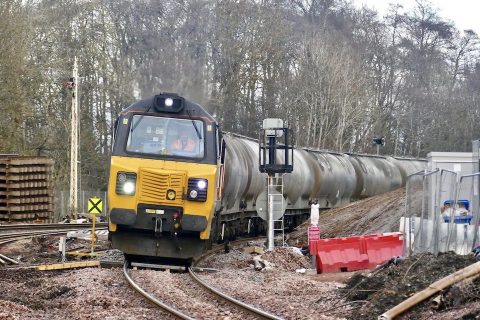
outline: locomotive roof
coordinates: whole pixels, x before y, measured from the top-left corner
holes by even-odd
[[[128,107],[121,111],[120,115],[126,115],[129,113],[145,113],[153,115],[175,116],[176,115],[187,115],[190,111],[190,115],[196,117],[201,117],[205,119],[210,122],[217,122],[202,106],[174,93],[161,93],[158,95],[153,96],[134,102]],[[184,107],[182,111],[177,113],[163,112],[158,112],[155,108],[155,104],[156,98],[161,96],[172,97],[177,97],[183,99]]]

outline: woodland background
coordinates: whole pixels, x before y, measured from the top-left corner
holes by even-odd
[[[380,153],[401,156],[424,156],[430,151],[471,151],[471,140],[480,138],[480,49],[478,36],[472,30],[458,30],[435,11],[429,2],[419,0],[412,11],[405,12],[400,5],[392,5],[386,17],[367,9],[358,9],[349,2],[340,0],[171,0],[0,0],[0,153],[15,153],[47,156],[56,160],[56,187],[68,187],[69,161],[70,93],[62,84],[71,77],[74,56],[78,57],[81,80],[79,84],[79,101],[81,112],[81,189],[105,188],[106,183],[113,123],[118,113],[134,101],[163,91],[176,92],[203,105],[215,115],[223,130],[256,137],[261,120],[267,117],[280,117],[287,121],[295,133],[297,145],[343,152],[375,152],[371,138],[384,135],[387,143]]]

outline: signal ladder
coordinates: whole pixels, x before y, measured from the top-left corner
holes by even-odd
[[[287,246],[285,236],[284,213],[284,201],[283,193],[284,189],[283,178],[283,174],[278,174],[278,173],[273,176],[268,176],[268,183],[267,190],[269,205],[269,209],[274,215],[274,217],[281,215],[281,219],[273,219],[273,229],[274,237],[281,235],[281,242],[283,247]]]

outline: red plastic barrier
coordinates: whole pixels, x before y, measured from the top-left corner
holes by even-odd
[[[317,273],[327,272],[331,272],[354,271],[368,268],[369,264],[368,257],[364,243],[360,237],[352,237],[348,238],[337,238],[316,240],[314,246],[316,250]]]
[[[310,242],[310,253],[316,256],[317,270],[318,273],[329,272],[354,271],[364,269],[373,268],[395,256],[401,256],[403,248],[403,235],[400,233],[391,233],[387,234],[373,234],[369,235],[344,238],[335,238],[315,240]]]
[[[378,265],[383,263],[389,260],[393,257],[398,256],[402,256],[403,248],[403,233],[393,233],[389,234],[366,236],[364,239],[366,246],[369,259],[369,267],[374,268]]]
[[[320,228],[318,227],[309,227],[308,230],[308,242],[310,251],[310,255],[315,255],[316,251],[315,249],[316,249],[315,245],[313,242],[320,239]]]

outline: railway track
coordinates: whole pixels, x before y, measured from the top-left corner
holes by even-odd
[[[83,229],[87,229],[91,228],[92,224],[45,224],[41,225],[29,224],[27,225],[4,225],[0,226],[0,245],[19,240],[38,236],[51,235],[61,234],[66,233],[70,231],[74,231]],[[106,229],[107,224],[105,223],[96,223],[96,230]]]
[[[93,224],[46,224],[38,225],[33,224],[29,225],[6,225],[0,226],[0,246],[16,241],[41,236],[55,235],[64,234],[70,231],[73,231],[90,228]],[[17,265],[19,262],[0,253],[0,265],[6,265],[8,261]],[[96,224],[96,230],[106,229],[106,223]]]
[[[220,290],[211,286],[203,281],[201,279],[195,271],[198,264],[204,259],[224,249],[223,246],[217,246],[207,253],[200,257],[192,267],[188,268],[188,273],[190,280],[194,282],[193,285],[183,285],[185,288],[190,287],[201,287],[203,292],[195,292],[196,295],[200,295],[205,294],[205,292],[216,300],[218,305],[224,310],[228,304],[228,308],[233,309],[231,313],[232,315],[236,315],[241,319],[251,318],[254,319],[273,319],[277,320],[281,318],[227,295]],[[129,272],[127,263],[126,262],[123,268],[124,275],[128,282],[132,287],[134,289],[151,302],[177,318],[184,319],[194,319],[185,312],[171,305],[173,304],[161,300],[145,290],[141,285],[134,281]],[[233,245],[252,240],[250,239],[232,242]],[[212,299],[207,300],[212,304]],[[185,276],[185,274],[181,274],[178,276]],[[218,311],[222,313],[226,311]]]
[[[4,225],[0,225],[0,235],[4,233],[9,232],[23,230],[37,230],[35,231],[44,230],[66,230],[64,229],[74,230],[90,228],[92,227],[92,223],[77,224],[55,223],[49,224],[26,224]],[[96,227],[106,227],[108,223],[101,222],[103,223],[96,223]]]

